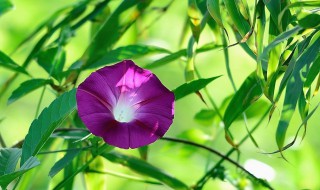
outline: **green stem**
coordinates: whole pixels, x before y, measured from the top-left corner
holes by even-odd
[[[257,180],[261,180],[255,176],[239,164],[235,161],[229,158],[227,154],[226,156],[216,150],[206,146],[200,144],[185,140],[181,139],[172,138],[168,137],[162,137],[161,140],[163,140],[175,142],[181,143],[189,145],[203,149],[204,149],[222,158],[221,160],[227,160],[227,161],[243,171],[253,178]]]
[[[196,184],[193,188],[198,190],[202,189],[206,182],[210,179],[212,174],[217,167],[219,167],[224,161],[226,156],[228,158],[233,152],[237,150],[238,149],[233,148],[229,150],[226,155],[225,155],[207,172],[206,173]],[[264,114],[256,124],[250,131],[250,133],[248,134],[239,142],[238,147],[244,143],[249,137],[249,134],[252,134],[260,125],[267,115],[268,115],[269,111],[270,108],[268,108],[266,112]],[[272,189],[270,186],[269,189]]]
[[[39,101],[37,106],[35,116],[35,120],[37,118],[40,110],[40,108],[43,98],[46,87],[47,86],[44,86],[41,93]]]
[[[39,152],[38,155],[41,154],[48,154],[55,153],[66,152],[74,150],[87,150],[92,148],[94,146],[85,146],[87,147],[75,148],[65,149],[53,151],[47,151]]]
[[[110,171],[101,171],[90,169],[85,171],[91,173],[105,174],[114,176],[127,179],[136,181],[150,184],[158,185],[162,185],[164,184],[155,181],[147,180],[140,178],[127,175],[120,173],[118,173]]]

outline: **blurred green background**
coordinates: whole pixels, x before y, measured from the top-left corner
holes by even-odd
[[[289,162],[282,159],[277,155],[267,155],[261,153],[277,150],[275,139],[275,132],[280,111],[276,110],[272,119],[269,123],[265,120],[254,135],[261,149],[257,149],[249,139],[240,147],[241,153],[239,163],[258,176],[264,178],[270,178],[271,185],[276,189],[320,189],[320,148],[319,128],[320,114],[318,110],[309,121],[306,138],[284,153]],[[166,48],[172,51],[177,51],[181,48],[186,46],[186,40],[180,47],[179,42],[186,19],[187,1],[176,0],[164,15],[155,20],[159,14],[155,11],[145,14],[137,23],[133,25],[117,45],[142,44],[153,45]],[[0,49],[8,55],[41,23],[57,10],[76,1],[70,1],[57,0],[53,1],[33,0],[14,0],[15,9],[0,17]],[[205,151],[160,140],[150,146],[149,162],[171,174],[190,185],[196,183],[202,176],[219,158]],[[196,95],[193,94],[176,102],[174,122],[166,136],[171,137],[182,137],[196,142],[206,144],[224,154],[232,147],[225,141],[223,128],[215,121],[205,124],[197,121],[193,118],[202,109],[208,108]],[[20,75],[0,101],[0,118],[5,118],[0,125],[1,133],[7,145],[11,146],[24,138],[33,119],[41,90],[33,92],[9,106],[6,102],[12,91],[22,82],[29,78]],[[210,84],[208,90],[215,102],[220,106],[224,99],[233,94],[233,90],[227,76],[222,49],[216,49],[196,56],[196,65],[202,77],[223,76]],[[29,189],[40,189],[53,188],[52,184],[56,183],[63,177],[59,175],[52,179],[48,175],[49,170],[57,159],[61,158],[62,154],[52,154],[45,159],[38,168],[29,173],[25,177],[30,179]],[[232,73],[238,88],[245,78],[256,68],[255,61],[248,56],[238,45],[229,49]],[[169,89],[173,89],[184,83],[184,69],[182,61],[175,61],[164,67],[160,67],[152,70]],[[146,184],[109,175],[103,175],[103,177],[97,177],[90,180],[102,180],[101,189],[106,186],[109,190],[132,189],[145,189],[151,190],[170,189],[169,187]],[[88,45],[90,36],[90,22],[78,30],[66,48],[67,52],[67,64],[70,65],[82,55]],[[12,57],[16,62],[21,64],[39,36],[13,54]],[[235,135],[235,141],[239,141],[246,133],[244,123],[241,119],[232,124],[232,131]],[[209,182],[204,189],[237,189],[228,182],[224,182],[216,179]],[[296,112],[289,128],[287,143],[291,141],[301,122],[300,118]],[[127,169],[118,165],[104,161],[105,170],[137,176]],[[46,76],[45,72],[34,61],[29,68],[35,78]],[[214,35],[209,31],[205,30],[201,35],[199,45],[214,41]],[[0,87],[14,73],[0,67]],[[42,104],[42,108],[46,107],[54,98],[54,94],[47,90]],[[226,162],[223,164],[228,170],[230,177],[237,176],[239,171],[232,165]],[[134,60],[138,65],[142,66],[155,60],[157,56]],[[85,189],[82,175],[77,175],[75,189]],[[152,7],[161,7],[170,1],[154,1]],[[250,129],[258,121],[259,117],[255,117],[248,120]],[[138,155],[138,150],[121,150],[126,153]],[[83,72],[79,82],[85,78],[91,71]],[[319,96],[311,101],[311,107],[319,101]],[[54,144],[57,148],[61,147],[62,141],[58,141]],[[234,154],[230,157],[236,160],[238,155]],[[230,43],[234,43],[235,39],[231,36]],[[150,25],[144,32],[142,29]],[[187,35],[191,35],[190,28]],[[258,160],[258,164],[251,160]],[[263,163],[269,167],[264,168]],[[115,0],[114,5],[119,2]],[[260,101],[269,102],[264,99]]]

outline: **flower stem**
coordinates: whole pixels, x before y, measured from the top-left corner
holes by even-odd
[[[41,93],[39,101],[37,106],[35,116],[35,120],[37,118],[40,110],[40,108],[43,98],[46,87],[47,86],[44,86]]]
[[[207,150],[212,153],[222,158],[220,161],[221,162],[223,161],[221,160],[226,160],[240,169],[246,173],[253,178],[259,181],[260,179],[255,176],[247,170],[242,166],[235,161],[231,159],[228,156],[232,153],[225,155],[224,155],[216,150],[206,146],[193,142],[186,140],[173,138],[167,137],[162,137],[161,139],[163,140],[175,142],[181,143],[189,145],[203,149]],[[210,174],[211,175],[212,171]]]
[[[210,179],[212,174],[214,170],[222,164],[224,160],[227,160],[224,158],[229,158],[229,156],[237,149],[233,148],[229,150],[226,155],[225,155],[207,172],[206,173],[196,184],[194,187],[194,189],[202,189],[206,182]],[[250,134],[251,134],[257,129],[268,114],[269,107],[266,112],[264,114],[256,124],[244,138],[238,143],[238,147],[246,141],[250,136]],[[273,189],[273,188],[269,186],[269,189]],[[259,181],[261,181],[260,179]]]

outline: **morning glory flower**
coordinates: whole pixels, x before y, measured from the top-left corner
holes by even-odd
[[[160,81],[151,71],[143,69],[138,66],[131,60],[125,60],[114,65],[102,68],[94,72],[79,85],[76,96],[79,116],[92,134],[102,137],[106,143],[124,149],[141,147],[152,143],[164,135],[169,128],[173,121],[174,115],[174,94],[165,87]]]

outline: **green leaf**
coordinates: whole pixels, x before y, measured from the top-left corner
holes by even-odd
[[[92,64],[85,68],[86,69],[96,68],[99,67],[124,60],[127,59],[132,59],[137,58],[148,55],[148,54],[165,53],[171,53],[167,50],[159,47],[142,45],[127,45],[129,46],[120,47],[116,49],[110,51],[104,55],[98,60]]]
[[[14,171],[18,161],[21,155],[21,149],[15,148],[7,148],[3,149],[0,149],[0,161],[1,159],[0,166],[0,176],[11,173]]]
[[[215,110],[211,109],[203,109],[195,115],[194,119],[201,124],[205,126],[209,126],[213,124],[214,118],[217,114]]]
[[[50,170],[49,175],[51,178],[53,177],[60,171],[72,162],[73,159],[77,156],[78,156],[81,151],[80,149],[70,149],[72,150],[68,150],[66,154],[57,162],[54,165]]]
[[[314,80],[315,80],[316,76],[320,73],[320,54],[316,59],[311,66],[306,78],[306,81],[304,83],[304,87],[309,88]]]
[[[140,174],[156,179],[174,189],[181,190],[185,190],[189,189],[187,185],[158,168],[142,160],[135,157],[129,156],[123,154],[118,152],[112,151],[113,152],[103,153],[102,152],[101,156],[114,163],[117,163],[129,168],[134,171]]]
[[[196,0],[188,0],[188,10],[189,22],[190,24],[193,37],[197,43],[198,43],[200,36],[201,30],[201,14],[196,2]]]
[[[49,106],[49,107],[44,109],[41,113],[38,118],[33,121],[25,138],[24,143],[22,147],[21,166],[29,158],[32,156],[38,155],[37,154],[48,139],[52,133],[69,115],[72,112],[76,109],[76,99],[75,95],[76,93],[76,89],[74,89],[65,93],[53,101]]]
[[[0,52],[0,66],[4,67],[13,71],[20,72],[18,73],[23,73],[29,75],[27,71],[22,67],[20,66],[16,63],[9,57],[1,51]]]
[[[270,13],[271,17],[271,19],[272,19],[274,23],[278,24],[278,17],[281,11],[281,1],[277,0],[263,0],[263,1]]]
[[[303,12],[299,13],[299,14],[297,18],[298,19],[298,23],[301,27],[306,28],[315,28],[319,26],[320,26],[320,15],[315,13],[312,13]]]
[[[132,0],[128,1],[123,1],[116,9],[106,20],[99,30],[95,35],[91,43],[81,59],[84,67],[89,67],[104,56],[106,52],[110,51],[114,45],[134,22],[139,18],[143,11],[148,7],[151,2],[151,0],[142,1],[138,0]]]
[[[193,80],[195,81],[188,82],[180,86],[173,90],[174,96],[175,94],[175,99],[176,101],[192,93],[196,92],[200,90],[206,86],[211,82],[216,79],[220,77],[221,76],[217,76],[215,77],[203,79]]]
[[[13,4],[8,0],[0,0],[0,16],[4,14],[6,12],[14,8]]]
[[[35,167],[39,165],[40,163],[35,157],[32,157],[28,158],[18,171],[13,172],[11,173],[5,174],[0,176],[0,186],[4,189],[6,189],[7,185],[11,182],[18,177],[19,177],[25,173],[26,172]]]
[[[320,37],[305,50],[297,60],[295,64],[291,75],[286,86],[286,92],[283,107],[281,114],[280,121],[279,121],[276,133],[276,140],[279,150],[282,150],[285,138],[286,132],[293,114],[295,110],[296,105],[302,90],[303,90],[303,84],[306,79],[306,73],[308,72],[310,65],[315,59],[318,55],[320,50]]]
[[[51,82],[53,81],[46,79],[30,79],[32,80],[28,80],[20,84],[20,86],[12,92],[12,93],[8,100],[7,104],[11,104],[12,103],[29,93],[45,85],[53,83]]]
[[[259,57],[258,59],[263,61],[267,63],[268,61],[268,56],[269,52],[279,44],[291,37],[297,33],[302,30],[302,28],[298,26],[295,26],[295,27],[282,33],[278,36],[266,47],[265,47],[263,52]]]
[[[242,15],[236,2],[239,2],[235,0],[224,0],[224,3],[226,8],[233,23],[238,30],[242,37],[244,37],[250,30],[250,26],[248,22],[243,15]]]
[[[60,75],[58,75],[62,73],[66,58],[66,54],[64,50],[59,46],[60,47],[56,47],[50,48],[40,52],[37,58],[38,64],[51,76],[53,76],[56,80],[61,81],[62,79]]]
[[[223,24],[221,15],[220,11],[220,7],[219,3],[220,4],[219,0],[207,0],[207,8],[211,16],[217,23],[220,27],[224,29],[224,25]]]
[[[254,73],[250,74],[242,84],[238,91],[235,94],[228,106],[225,112],[223,119],[226,131],[227,130],[228,130],[233,121],[238,117],[250,106],[259,99],[262,94],[262,88],[260,82],[260,81],[256,75],[255,71]]]

